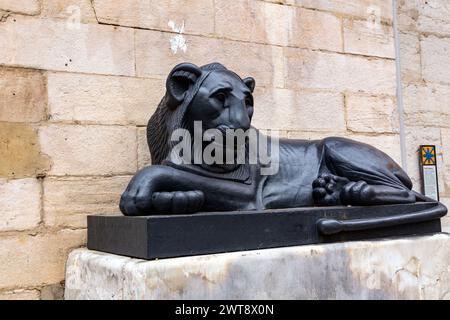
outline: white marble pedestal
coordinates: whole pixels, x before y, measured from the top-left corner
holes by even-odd
[[[67,261],[65,299],[450,299],[450,234],[438,234],[432,236],[372,241],[365,241],[271,249],[149,261],[134,259],[83,249],[74,250]]]

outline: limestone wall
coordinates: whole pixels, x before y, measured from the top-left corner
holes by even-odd
[[[262,129],[279,129],[283,136],[294,138],[317,138],[333,135],[346,136],[373,144],[400,161],[399,123],[396,102],[395,56],[392,26],[391,0],[297,0],[275,1],[245,0],[182,0],[178,1],[118,0],[0,0],[0,294],[0,298],[56,298],[60,296],[64,275],[64,264],[69,251],[86,243],[86,214],[118,213],[118,198],[134,172],[150,162],[145,139],[145,125],[164,92],[164,78],[176,63],[186,60],[200,65],[218,60],[243,76],[254,76],[257,82],[254,124]],[[441,170],[442,191],[445,196],[444,179],[450,184],[450,175],[444,173],[443,161],[447,161],[447,173],[450,167],[450,150],[443,140],[449,137],[450,108],[446,107],[449,59],[443,52],[450,44],[445,37],[449,17],[433,16],[428,9],[419,12],[434,30],[405,29],[402,34],[405,71],[411,84],[405,91],[407,106],[411,148],[416,148],[422,141],[442,145]],[[405,9],[412,22],[418,21],[416,11]],[[429,128],[423,138],[416,129],[423,126]],[[412,158],[410,168],[417,170]]]
[[[418,145],[424,144],[428,141],[437,145],[438,150],[439,184],[441,200],[450,208],[450,53],[450,0],[398,0],[398,15],[400,39],[402,85],[404,103],[406,132],[407,132],[408,166],[409,173],[413,178],[415,185],[420,185],[420,179],[417,151]],[[444,222],[446,228],[450,228],[450,220],[448,217]]]

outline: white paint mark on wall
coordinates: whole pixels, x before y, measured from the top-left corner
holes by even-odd
[[[378,6],[372,5],[367,8],[367,12],[368,16],[366,24],[367,24],[367,28],[376,30],[381,28],[381,8]]]
[[[80,7],[75,5],[72,5],[68,7],[67,6],[66,11],[70,16],[67,18],[66,25],[69,30],[80,30],[81,28],[81,11]]]
[[[170,20],[167,25],[175,32],[179,34],[175,36],[170,39],[170,42],[171,50],[173,54],[177,54],[179,49],[180,50],[185,53],[187,51],[187,47],[186,40],[183,35],[185,26],[184,21],[182,23],[179,27],[176,25],[174,21]]]

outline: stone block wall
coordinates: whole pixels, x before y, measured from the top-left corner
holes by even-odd
[[[420,177],[417,150],[418,145],[434,142],[438,149],[439,185],[441,200],[450,208],[450,0],[398,0],[398,15],[400,39],[402,85],[405,114],[405,123],[407,135],[407,144],[408,170],[416,185],[420,185]],[[450,218],[445,218],[444,223],[446,228],[450,229]]]
[[[215,61],[220,61],[242,76],[254,76],[257,82],[254,123],[258,128],[280,130],[282,137],[314,139],[332,135],[345,136],[372,144],[382,149],[400,162],[399,118],[396,105],[395,54],[392,21],[392,2],[388,0],[266,0],[182,0],[178,1],[110,0],[0,0],[0,298],[50,299],[60,297],[64,278],[64,265],[69,251],[86,243],[86,214],[118,213],[118,200],[133,173],[150,162],[145,139],[145,125],[164,93],[165,76],[177,62],[189,61],[200,65]],[[409,135],[414,148],[422,138],[429,144],[450,136],[445,116],[450,117],[445,106],[447,72],[442,69],[449,60],[443,53],[449,45],[444,35],[446,25],[437,22],[444,18],[424,15],[424,21],[441,29],[431,34],[429,30],[406,30],[402,33],[405,67],[412,84],[404,89],[407,96],[418,97],[407,111],[409,129],[427,126],[426,137],[416,130]],[[431,108],[433,114],[425,113],[423,108]],[[450,176],[442,173],[450,184]],[[440,149],[445,154],[444,143]]]

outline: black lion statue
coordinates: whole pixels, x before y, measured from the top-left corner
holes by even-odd
[[[229,130],[256,131],[259,137],[264,137],[251,124],[254,106],[252,93],[255,87],[255,80],[249,77],[244,79],[217,62],[200,67],[189,63],[183,63],[176,66],[167,77],[166,92],[155,113],[148,122],[147,132],[153,165],[140,170],[130,182],[120,201],[120,209],[126,215],[180,214],[210,211],[255,210],[315,206],[405,204],[432,200],[412,190],[412,182],[399,165],[383,152],[369,145],[344,138],[332,137],[314,141],[304,140],[279,139],[274,162],[279,170],[273,174],[261,174],[266,165],[259,163],[249,163],[249,139],[243,140],[230,150],[245,150],[245,161],[235,162],[188,163],[178,161],[182,155],[173,152],[178,142],[172,139],[173,132],[180,129],[188,132],[191,139],[195,134],[195,123],[201,123],[201,134],[210,129],[217,129],[225,138]],[[431,210],[419,212],[409,217],[412,222],[440,217],[446,214],[446,208],[440,204]],[[202,141],[192,153],[203,152],[211,142]],[[269,144],[274,138],[266,137]]]

